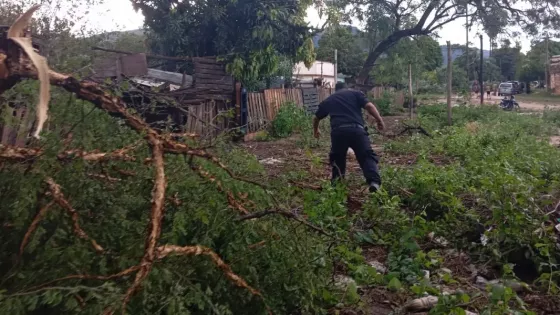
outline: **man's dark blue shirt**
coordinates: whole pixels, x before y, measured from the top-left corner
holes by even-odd
[[[323,101],[320,105],[315,115],[317,118],[322,119],[330,115],[331,130],[335,129],[341,125],[356,124],[364,127],[364,123],[362,110],[369,101],[363,93],[359,91],[344,89],[336,92]]]

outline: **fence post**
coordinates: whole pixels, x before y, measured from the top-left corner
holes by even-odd
[[[452,107],[451,103],[452,85],[452,62],[451,60],[452,54],[450,41],[447,41],[447,54],[448,58],[447,65],[447,107],[448,121],[448,125],[452,126]]]
[[[240,95],[241,103],[241,122],[242,130],[243,134],[247,134],[249,132],[248,123],[248,96],[246,88],[242,88],[241,91],[241,97]]]
[[[412,68],[410,63],[409,65],[409,106],[410,116],[411,120],[413,118],[414,108],[414,103],[412,87]]]

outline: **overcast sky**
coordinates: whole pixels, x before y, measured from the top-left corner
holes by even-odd
[[[129,30],[141,28],[143,24],[143,18],[142,14],[133,10],[130,0],[110,0],[90,11],[87,22],[97,27],[106,31],[125,30]],[[465,44],[466,40],[466,35],[464,26],[465,20],[464,19],[449,23],[437,32],[439,36],[438,40],[441,45],[445,45],[447,40],[454,44]],[[315,26],[321,24],[317,11],[314,9],[309,9],[307,18],[310,23]],[[469,40],[476,47],[480,47],[480,41],[477,34],[480,29],[475,27],[470,32]],[[524,35],[519,38],[510,39],[513,41],[520,40],[522,45],[522,50],[525,52],[530,49],[530,39]],[[484,49],[489,48],[489,39],[484,35]]]

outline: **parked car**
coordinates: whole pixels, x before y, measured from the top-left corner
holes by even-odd
[[[498,95],[500,96],[513,95],[514,93],[514,84],[510,82],[504,82],[500,84],[498,88]]]

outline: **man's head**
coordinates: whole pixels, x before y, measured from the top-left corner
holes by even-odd
[[[346,89],[347,87],[346,83],[342,82],[337,82],[335,86],[335,91],[339,91],[340,90]]]

